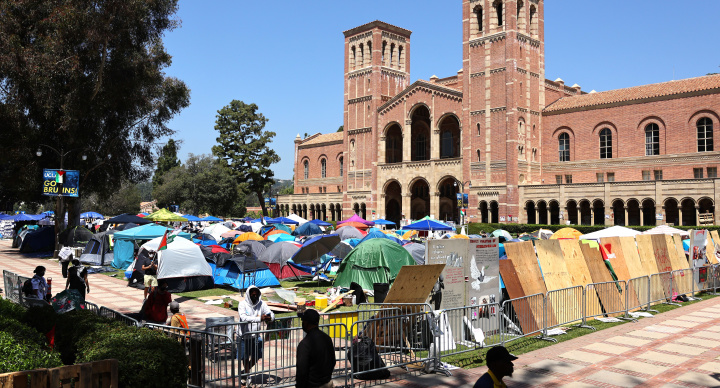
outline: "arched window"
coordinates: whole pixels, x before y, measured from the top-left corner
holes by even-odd
[[[441,140],[441,158],[447,158],[453,156],[453,137],[451,131],[446,131],[442,133]]]
[[[382,64],[383,66],[387,66],[386,60],[387,54],[387,41],[383,41],[382,44],[382,59],[381,57]]]
[[[522,12],[524,5],[524,4],[523,0],[518,0],[517,3],[517,24],[519,29],[521,26],[522,18]]]
[[[659,126],[654,123],[650,123],[645,128],[645,142],[646,156],[660,155],[659,132]]]
[[[536,12],[537,12],[536,8],[533,4],[530,8],[530,17],[529,21],[530,29],[531,34],[536,35],[537,33],[537,23]]]
[[[356,66],[356,47],[354,46],[352,46],[351,50],[350,65],[349,63],[350,70],[354,70]]]
[[[478,6],[474,9],[475,19],[475,20],[477,24],[477,28],[476,32],[480,34],[483,30],[483,10],[482,6]]]
[[[344,159],[345,158],[341,157],[339,159],[339,171],[341,178],[344,174]]]
[[[304,161],[304,179],[308,179],[309,173],[309,165],[308,161]]]
[[[697,123],[698,152],[708,152],[714,150],[713,143],[713,124],[710,118],[705,117],[700,119]]]
[[[493,6],[495,9],[496,14],[497,18],[497,22],[498,26],[502,26],[503,24],[503,2],[500,0],[496,0]]]
[[[326,159],[321,159],[321,177],[324,178],[326,177]]]
[[[600,133],[600,159],[608,159],[612,158],[612,134],[610,129],[604,128]]]
[[[562,133],[559,137],[559,161],[563,162],[570,161],[570,138],[568,133]]]
[[[364,50],[364,46],[362,43],[358,45],[359,57],[356,61],[356,66],[357,68],[361,68],[364,67],[364,54],[365,56]]]
[[[427,137],[423,134],[419,134],[413,141],[415,147],[416,155],[417,160],[425,160],[429,157],[426,153],[427,141]]]

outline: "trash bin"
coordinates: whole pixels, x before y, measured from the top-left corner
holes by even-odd
[[[383,303],[388,293],[390,287],[388,283],[374,283],[373,285],[374,299],[374,303]]]

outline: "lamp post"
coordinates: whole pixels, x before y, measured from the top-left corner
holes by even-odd
[[[471,187],[471,182],[469,181],[462,182],[458,180],[457,179],[454,183],[455,188],[456,187],[460,186],[460,192],[461,196],[460,203],[461,201],[460,208],[460,224],[463,225],[465,224],[465,212],[466,210],[464,206],[464,195],[465,185],[467,184],[469,190]]]

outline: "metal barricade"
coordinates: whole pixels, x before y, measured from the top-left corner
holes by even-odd
[[[711,285],[706,291],[714,295],[717,295],[718,288],[720,288],[720,264],[716,264],[711,266],[711,273],[710,273],[712,280],[710,283]]]
[[[538,334],[540,339],[555,341],[556,340],[548,338],[544,335],[545,329],[545,295],[541,293],[532,295],[503,301],[501,307],[499,321],[501,340],[501,344],[520,338]]]
[[[390,378],[397,379],[397,374],[391,375],[389,369],[400,367],[404,369],[406,373],[418,372],[426,368],[431,369],[438,369],[437,358],[438,351],[442,350],[442,344],[450,342],[444,340],[444,336],[450,335],[449,331],[443,331],[444,323],[441,315],[439,328],[436,324],[434,314],[425,312],[419,312],[404,314],[399,309],[388,309],[377,313],[372,319],[353,322],[347,337],[352,339],[352,343],[348,345],[348,351],[351,367],[350,375],[351,385],[354,385],[356,379],[366,380],[371,379],[379,383]],[[351,333],[357,333],[356,337]]]
[[[678,295],[685,295],[690,298],[694,298],[695,290],[695,285],[693,279],[694,273],[694,269],[684,269],[671,272],[673,288],[673,296]],[[707,283],[711,285],[712,281],[711,277],[709,275]]]
[[[625,281],[620,280],[608,282],[594,283],[586,285],[586,307],[585,318],[598,317],[610,317],[614,316],[619,319],[625,319],[635,321],[633,318],[629,318],[626,299],[627,295],[626,290],[627,286]],[[597,304],[587,303],[587,301],[596,295],[600,301]]]
[[[661,303],[680,306],[681,305],[672,301],[673,295],[675,288],[673,282],[672,271],[668,272],[662,272],[650,275],[650,300],[651,304]]]
[[[499,316],[500,306],[496,303],[482,305],[458,307],[441,311],[439,330],[444,334],[438,338],[439,358],[474,351],[486,347],[490,347],[501,343]]]
[[[137,320],[121,313],[103,306],[99,310],[98,315],[104,317],[122,322],[129,326],[137,326],[137,327],[141,326]]]
[[[549,291],[546,295],[546,310],[551,309],[554,313],[554,322],[546,321],[545,329],[561,326],[573,325],[577,327],[595,330],[595,328],[586,324],[585,305],[585,288],[580,286],[571,287]]]
[[[715,294],[719,286],[720,288],[720,282],[718,279],[718,275],[720,275],[720,271],[718,271],[718,265],[717,264],[709,266],[697,267],[692,269],[693,273],[692,283],[695,291],[700,292],[707,292]]]
[[[7,270],[3,270],[3,274],[4,292],[5,298],[17,304],[21,304],[20,295],[23,283],[30,278],[19,275]]]
[[[101,315],[99,313],[99,306],[93,303],[85,301],[84,300],[81,304],[81,309],[89,311],[97,315]]]
[[[644,311],[658,313],[658,311],[650,309],[651,304],[650,291],[650,276],[643,276],[631,279],[626,284],[626,292],[628,312],[638,309],[642,309]]]
[[[189,373],[189,380],[188,387],[235,387],[240,386],[236,358],[237,352],[235,340],[229,336],[215,332],[179,328],[156,324],[146,323],[144,327],[154,330],[161,331],[168,336],[178,340],[184,347],[188,357]],[[222,354],[216,353],[215,344],[224,343],[229,345]]]
[[[368,320],[381,311],[393,310],[403,314],[411,314],[421,312],[427,313],[433,311],[432,307],[427,303],[364,303],[356,306],[356,311],[358,314],[358,320]]]

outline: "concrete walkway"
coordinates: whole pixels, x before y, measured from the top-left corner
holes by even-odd
[[[509,387],[720,387],[720,298],[714,298],[632,323],[620,325],[522,355],[515,363],[514,377],[504,379]],[[100,274],[91,274],[90,278],[91,292],[87,298],[90,302],[122,312],[136,312],[141,306],[144,291],[126,286],[127,282]],[[11,249],[9,239],[0,242],[0,268],[29,277],[36,265],[45,265],[48,269],[47,276],[55,280],[54,290],[65,287],[58,263],[43,259],[28,258]],[[403,380],[384,385],[394,387],[470,387],[487,369],[483,367],[469,370],[455,369],[451,378],[438,375],[408,376]],[[236,316],[234,311],[178,298],[182,309],[188,316],[191,327],[203,329],[205,317]]]
[[[110,277],[104,274],[89,274],[90,293],[86,297],[86,301],[124,313],[137,313],[141,309],[144,294],[143,290],[127,286],[127,281]],[[64,289],[66,280],[62,277],[60,264],[56,261],[45,259],[31,258],[19,253],[17,249],[11,248],[11,240],[0,240],[0,270],[7,270],[23,276],[32,277],[35,266],[42,265],[47,268],[46,278],[53,278],[53,294],[57,293]],[[232,316],[237,318],[237,312],[212,305],[207,305],[195,300],[191,300],[181,297],[172,297],[179,302],[181,311],[186,314],[191,329],[204,329],[206,318],[211,317]],[[1,283],[0,287],[5,287]]]

